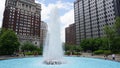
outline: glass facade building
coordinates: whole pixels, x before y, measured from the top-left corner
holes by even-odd
[[[120,0],[76,0],[74,3],[74,13],[75,17],[76,31],[76,44],[80,44],[80,41],[84,39],[91,38],[96,38],[105,36],[104,31],[103,29],[105,25],[113,26],[112,25],[114,24],[115,20],[116,17],[119,16],[120,16]]]

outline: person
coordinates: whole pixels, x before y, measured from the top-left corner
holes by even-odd
[[[94,56],[93,52],[91,55],[92,56]]]
[[[112,54],[112,59],[115,60],[115,54]]]
[[[106,55],[104,57],[106,61],[108,59],[108,55]]]

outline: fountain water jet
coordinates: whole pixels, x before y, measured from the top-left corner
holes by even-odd
[[[60,18],[58,12],[58,8],[55,6],[54,6],[51,12],[50,17],[50,22],[48,24],[48,31],[45,43],[44,48],[43,55],[44,59],[44,63],[48,64],[52,64],[50,65],[55,64],[62,64],[63,62],[63,54],[62,43],[60,37]]]

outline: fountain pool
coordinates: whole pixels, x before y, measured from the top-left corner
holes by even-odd
[[[66,64],[54,65],[47,65],[43,63],[43,57],[34,57],[30,58],[24,58],[16,59],[2,60],[0,62],[0,68],[119,68],[120,67],[120,63],[119,62],[115,62],[107,60],[99,59],[88,58],[82,57],[64,57],[65,60],[66,58],[67,63]]]

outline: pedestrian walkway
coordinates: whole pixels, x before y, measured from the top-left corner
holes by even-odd
[[[84,57],[97,58],[105,59],[105,56],[103,55],[93,55],[90,53],[82,53],[82,55],[80,56]],[[120,62],[120,55],[117,54],[115,58],[115,62],[116,61]],[[112,57],[112,55],[108,55],[107,60],[113,60]]]

